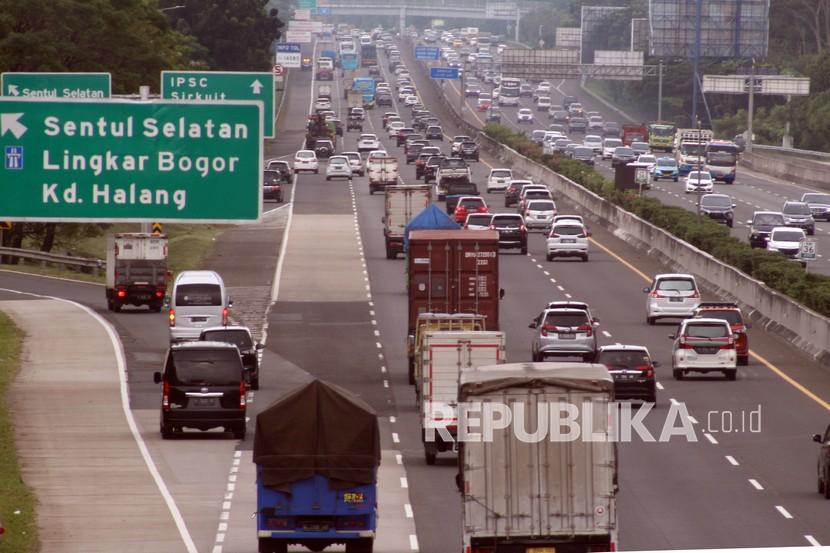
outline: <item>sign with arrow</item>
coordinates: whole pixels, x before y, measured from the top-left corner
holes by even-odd
[[[111,97],[111,73],[44,73],[22,72],[6,72],[0,75],[0,96],[24,98],[67,98],[90,99],[103,99]]]
[[[274,138],[274,123],[276,112],[274,76],[269,72],[232,72],[210,71],[161,71],[161,99],[207,101],[253,100],[262,102],[264,118],[263,127],[265,138]]]

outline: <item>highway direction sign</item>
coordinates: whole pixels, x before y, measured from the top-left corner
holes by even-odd
[[[308,9],[316,11],[317,7],[317,0],[298,0],[298,8],[303,9]]]
[[[459,80],[459,72],[458,68],[440,67],[434,67],[430,69],[430,78],[435,79],[440,79]]]
[[[285,43],[278,43],[276,46],[276,55],[275,59],[276,63],[281,65],[286,68],[301,68],[301,44],[297,43]]]
[[[133,221],[234,223],[259,221],[262,210],[262,106],[260,102],[242,101],[211,102],[175,101],[136,102],[115,100],[48,100],[0,98],[0,152],[4,153],[0,171],[0,220],[17,221],[95,222]]]
[[[264,124],[264,137],[274,138],[274,121],[276,114],[274,75],[270,72],[169,71],[161,71],[161,99],[214,101],[239,100],[251,100],[263,102]]]
[[[291,42],[302,43],[311,43],[311,31],[306,31],[302,30],[298,31],[294,30],[288,30],[285,34],[286,39]]]
[[[102,99],[111,97],[111,73],[43,73],[21,72],[6,72],[0,75],[0,96],[28,98],[61,98]]]
[[[438,60],[440,56],[440,49],[436,47],[415,46],[415,56],[416,60]]]

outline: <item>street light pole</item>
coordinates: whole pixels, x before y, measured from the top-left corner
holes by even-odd
[[[697,181],[696,185],[697,201],[697,214],[699,218],[701,215],[701,191],[699,190],[701,182],[702,166],[701,151],[700,147],[702,143],[701,136],[701,122],[700,118],[697,119],[698,141],[698,146]]]

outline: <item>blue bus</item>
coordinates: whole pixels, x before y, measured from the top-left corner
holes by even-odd
[[[341,51],[340,61],[341,67],[344,71],[353,71],[358,69],[359,65],[359,61],[357,53],[344,53]]]

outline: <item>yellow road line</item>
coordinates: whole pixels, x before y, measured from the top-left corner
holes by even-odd
[[[774,364],[758,353],[750,349],[749,354],[758,361],[786,382],[828,411],[830,411],[830,403],[824,400],[800,383]],[[652,279],[633,265],[601,243],[594,238],[590,238],[591,242],[628,268],[647,282],[651,283]]]

